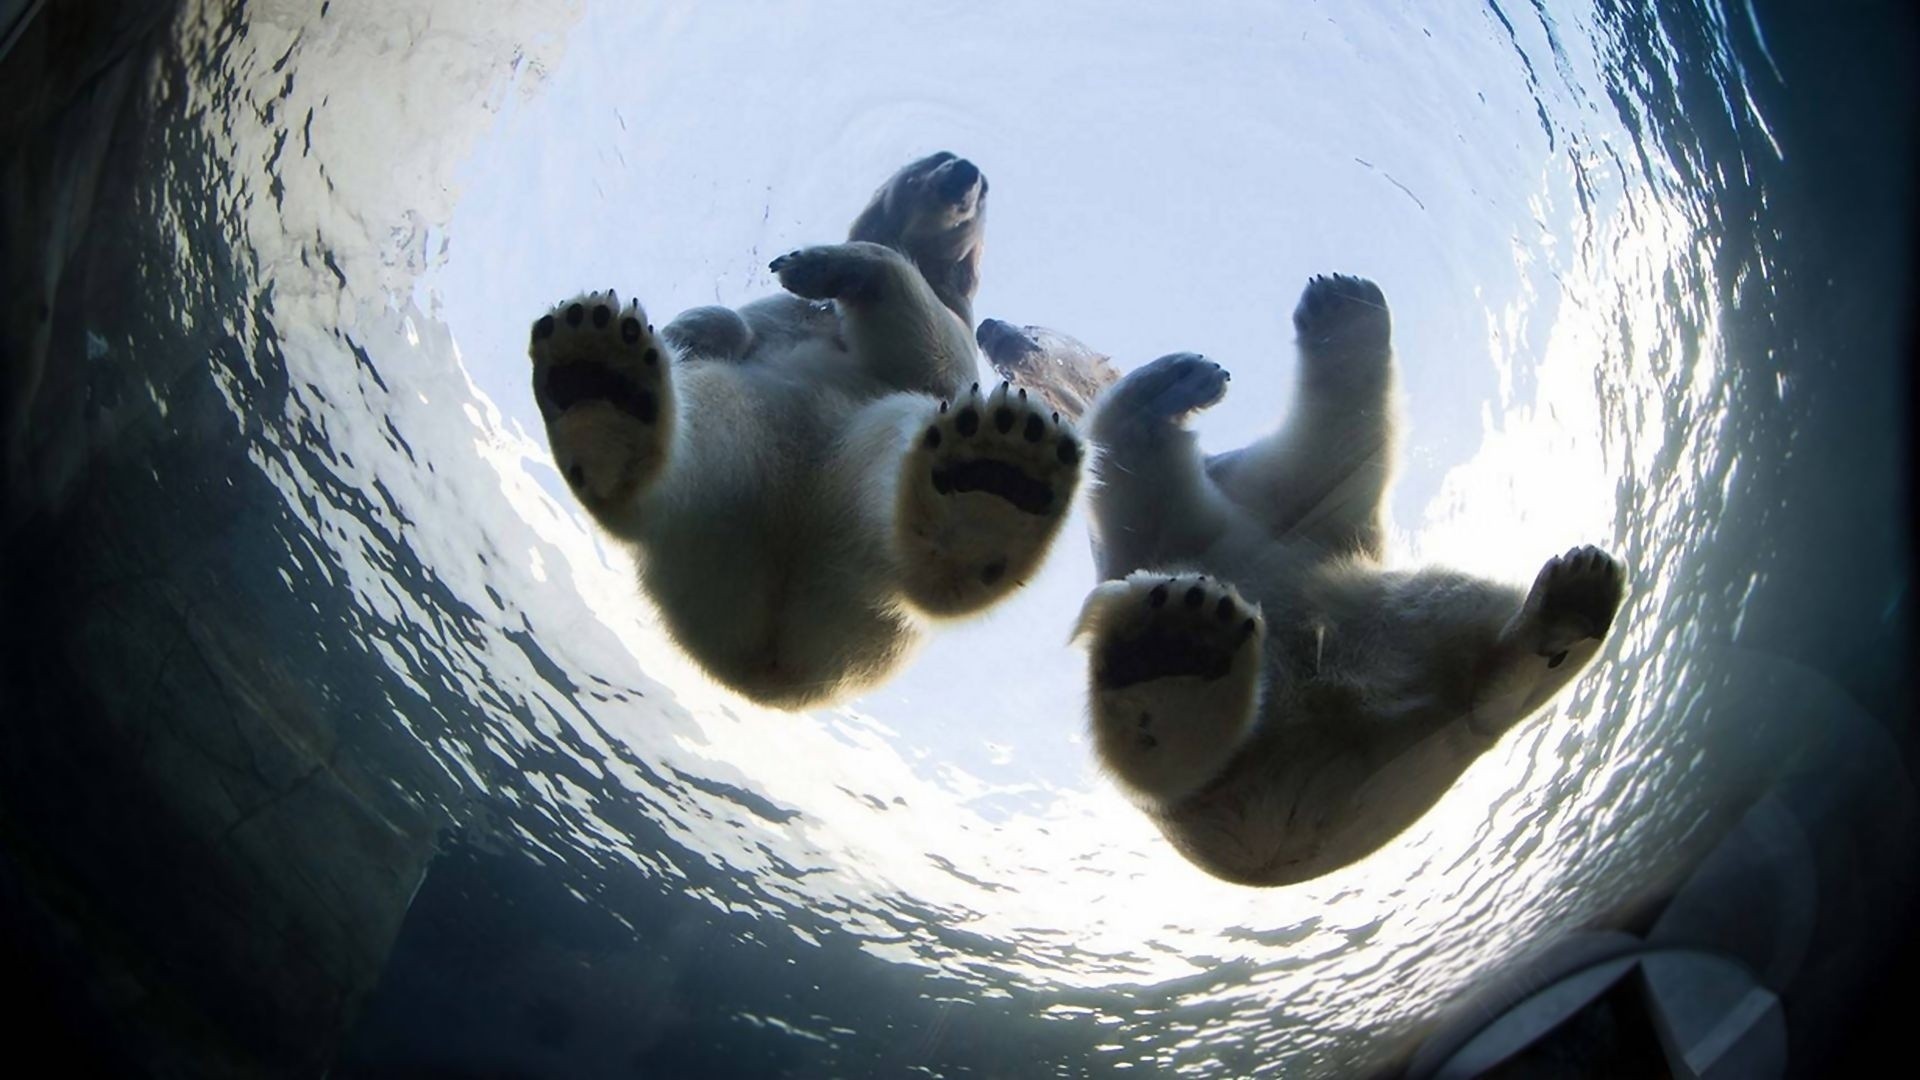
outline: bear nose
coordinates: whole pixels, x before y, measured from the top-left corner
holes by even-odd
[[[981,323],[976,331],[976,341],[994,364],[1014,363],[1028,355],[1040,351],[1029,336],[1017,327],[997,319],[985,319]]]
[[[946,200],[957,202],[970,193],[980,178],[980,170],[968,160],[960,159],[942,165],[934,174],[933,181],[936,190]]]

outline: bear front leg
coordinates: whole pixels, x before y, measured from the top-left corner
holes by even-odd
[[[1625,595],[1625,570],[1623,564],[1595,546],[1584,545],[1549,559],[1543,566],[1519,612],[1511,618],[1478,668],[1468,726],[1478,734],[1499,735],[1541,707],[1595,657]]]
[[[975,351],[969,329],[941,302],[918,269],[900,252],[868,241],[801,249],[775,259],[770,265],[788,291],[806,299],[834,300],[849,351],[875,376],[897,389],[953,398],[977,378]]]
[[[1124,376],[1096,401],[1088,427],[1098,451],[1093,466],[1099,480],[1090,503],[1103,576],[1115,578],[1141,567],[1176,564],[1199,556],[1226,532],[1234,511],[1206,471],[1193,435],[1180,426],[1185,417],[1222,399],[1230,376],[1220,365],[1194,353],[1179,353],[1162,357]]]
[[[1136,800],[1167,807],[1194,793],[1222,772],[1252,732],[1258,712],[1265,623],[1258,608],[1249,604],[1228,584],[1204,577],[1141,571],[1097,587],[1083,607],[1075,637],[1089,639],[1092,728],[1100,761]]]
[[[1335,274],[1313,277],[1306,286],[1293,313],[1299,360],[1296,390],[1289,417],[1273,434],[1209,462],[1209,472],[1234,501],[1260,517],[1275,536],[1310,541],[1335,552],[1381,556],[1385,537],[1382,509],[1395,451],[1390,311],[1379,287],[1364,278]]]
[[[622,307],[613,291],[585,294],[557,305],[533,324],[529,351],[533,362],[533,390],[559,471],[582,503],[604,527],[628,537],[636,531],[635,504],[667,468],[676,415],[670,359],[636,300]]]

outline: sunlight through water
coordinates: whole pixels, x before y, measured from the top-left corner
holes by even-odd
[[[1576,0],[1528,5],[1094,4],[765,5],[750,18],[698,5],[336,3],[189,16],[154,107],[179,121],[144,199],[165,233],[146,273],[179,342],[206,342],[223,408],[214,414],[286,507],[260,552],[313,658],[369,657],[348,702],[376,788],[473,844],[534,859],[545,879],[649,949],[692,923],[752,949],[733,998],[694,1005],[808,1049],[819,1075],[903,1066],[974,1016],[991,1017],[1038,1069],[1082,1061],[1199,1076],[1346,1075],[1381,1061],[1484,972],[1671,876],[1752,761],[1721,752],[1727,719],[1690,697],[1763,570],[1714,563],[1715,532],[1793,408],[1792,382],[1763,357],[1730,358],[1720,312],[1768,297],[1770,256],[1752,178],[1779,158],[1732,43],[1751,29],[1682,4],[1667,21]],[[526,326],[558,297],[613,284],[663,321],[697,303],[737,304],[775,290],[771,255],[838,237],[878,181],[911,157],[942,148],[968,155],[994,183],[979,315],[1060,328],[1130,368],[1177,348],[1204,351],[1234,371],[1231,394],[1196,425],[1208,448],[1237,446],[1270,426],[1292,396],[1291,306],[1307,276],[1338,269],[1379,280],[1393,305],[1406,442],[1391,507],[1394,564],[1444,563],[1525,586],[1547,555],[1596,542],[1629,565],[1631,593],[1601,660],[1551,707],[1507,735],[1409,832],[1361,864],[1296,887],[1256,891],[1213,880],[1189,866],[1098,772],[1084,728],[1085,659],[1066,640],[1094,572],[1079,514],[1039,578],[1002,610],[937,637],[896,680],[843,707],[793,715],[759,709],[709,682],[673,644],[635,584],[629,556],[595,531],[554,473],[527,383]],[[476,1032],[475,1061],[507,1051]]]

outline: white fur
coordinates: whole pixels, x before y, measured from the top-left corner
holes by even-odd
[[[1301,370],[1294,415],[1273,434],[1237,451],[1205,458],[1180,421],[1224,394],[1227,374],[1204,358],[1185,353],[1163,358],[1123,378],[1096,403],[1088,428],[1097,448],[1091,505],[1104,577],[1089,601],[1080,626],[1092,658],[1092,728],[1102,762],[1190,860],[1219,877],[1252,885],[1280,885],[1312,878],[1359,860],[1414,823],[1495,738],[1544,704],[1593,658],[1623,596],[1624,569],[1597,548],[1579,548],[1547,561],[1529,593],[1442,569],[1392,573],[1381,566],[1381,510],[1394,444],[1389,316],[1384,299],[1369,281],[1335,276],[1310,282],[1296,312]],[[1189,589],[1204,576],[1209,589],[1259,609],[1260,626],[1228,666],[1200,676],[1177,671],[1118,687],[1171,656],[1222,657],[1186,608],[1152,600],[1155,583]],[[1141,712],[1151,715],[1152,741],[1139,739]]]
[[[876,682],[904,661],[930,619],[977,611],[1011,594],[1040,561],[1066,515],[1080,471],[1079,444],[1069,425],[1050,420],[1040,442],[1023,439],[1027,408],[1004,389],[985,399],[977,392],[975,352],[966,319],[977,266],[986,180],[950,154],[908,165],[876,194],[850,243],[804,249],[775,261],[774,268],[792,295],[769,297],[738,310],[696,308],[657,333],[650,325],[636,336],[624,318],[647,319],[637,305],[620,312],[612,295],[591,294],[557,306],[535,327],[535,388],[560,470],[601,525],[638,551],[643,582],[677,641],[719,681],[763,704],[793,709],[838,700]],[[1048,490],[1045,512],[1022,513],[988,490],[935,491],[935,467],[977,460],[1000,462]],[[660,416],[647,423],[611,399],[635,400],[642,389],[654,396]],[[1012,440],[994,427],[993,408],[1019,406]],[[607,303],[618,313],[598,326],[593,309]],[[574,303],[588,313],[575,323],[566,318]],[[928,448],[929,430],[940,430],[940,449]]]

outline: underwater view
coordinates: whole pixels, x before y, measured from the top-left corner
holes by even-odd
[[[0,769],[0,909],[17,1053],[56,1052],[77,1075],[409,1077],[1840,1076],[1901,1030],[1888,988],[1916,953],[1909,463],[1917,17],[1903,5],[1737,0],[976,4],[106,1],[0,4],[0,262],[5,268],[6,655]],[[1524,596],[1549,557],[1594,544],[1622,567],[1624,594],[1559,683],[1354,856],[1247,885],[1169,841],[1096,729],[1104,646],[1080,621],[1124,537],[1096,513],[1123,483],[1092,404],[1110,381],[1178,353],[1221,366],[1186,422],[1207,454],[1257,441],[1313,391],[1310,301],[1335,273],[1373,281],[1392,311],[1391,476],[1375,547],[1388,568],[1448,567]],[[582,323],[571,297],[615,291],[608,329],[688,353],[676,314],[804,291],[814,246],[841,244],[879,186],[914,161],[973,215],[964,302],[933,282],[992,401],[1008,341],[1075,342],[1074,367],[1030,368],[1057,526],[987,605],[950,620],[897,615],[870,677],[759,693],[700,650],[686,626],[748,627],[759,566],[807,556],[798,523],[736,565],[715,554],[771,517],[721,518],[679,564],[623,544],[560,436],[554,395],[611,392],[534,374]],[[771,506],[823,451],[746,405],[707,428]],[[1192,524],[1176,486],[1155,481],[1127,534]],[[687,363],[628,412],[710,400]],[[928,454],[969,419],[925,401]],[[804,626],[797,649],[840,647],[838,622]],[[690,502],[731,482],[719,467],[687,481]],[[864,518],[816,508],[837,538]],[[1269,601],[1258,634],[1290,625]]]

